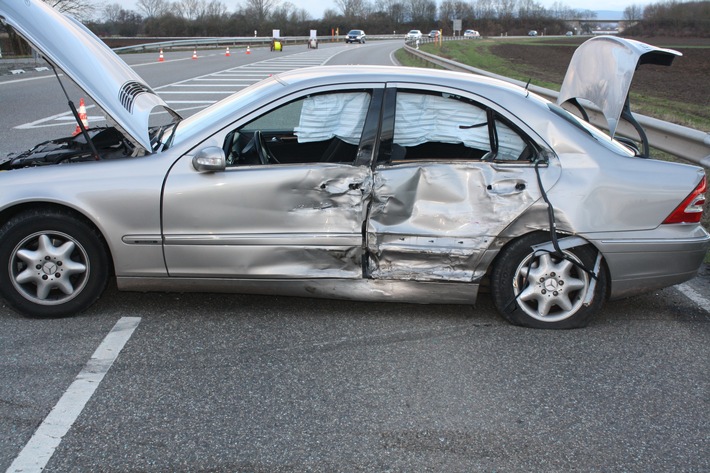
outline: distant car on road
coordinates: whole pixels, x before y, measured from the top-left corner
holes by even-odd
[[[419,40],[422,38],[422,34],[420,30],[411,30],[405,35],[405,40]]]
[[[573,36],[573,32],[571,31],[567,31],[565,35],[568,36]]]
[[[528,32],[528,36],[537,36],[538,34],[539,33],[535,30],[531,30]]]
[[[429,37],[432,38],[438,38],[440,35],[441,34],[439,30],[432,30],[431,32],[430,30]]]
[[[463,33],[464,38],[480,38],[480,35],[478,31],[470,29],[468,29]]]
[[[353,43],[357,42],[361,44],[365,43],[366,37],[366,33],[362,30],[355,29],[348,32],[345,39],[345,43]]]

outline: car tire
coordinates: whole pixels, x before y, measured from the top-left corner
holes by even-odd
[[[110,272],[110,259],[103,239],[95,228],[66,211],[56,210],[33,210],[13,216],[0,228],[0,292],[10,306],[20,313],[35,317],[60,317],[74,314],[84,311],[96,301],[106,288]]]
[[[580,328],[586,326],[605,301],[607,293],[607,276],[604,268],[600,268],[594,285],[592,276],[584,269],[593,270],[598,251],[589,244],[564,250],[565,258],[559,258],[546,251],[533,251],[532,246],[550,241],[549,233],[533,233],[514,241],[504,248],[497,257],[491,275],[491,292],[495,306],[505,319],[516,325],[535,328],[564,329]],[[594,294],[587,305],[584,302],[593,286]]]

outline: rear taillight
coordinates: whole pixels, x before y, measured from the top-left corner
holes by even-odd
[[[663,224],[690,223],[699,223],[702,217],[705,200],[705,193],[707,188],[706,177],[703,177],[692,193],[665,219]]]

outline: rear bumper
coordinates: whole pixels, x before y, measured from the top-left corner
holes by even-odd
[[[710,247],[710,235],[700,227],[695,227],[692,234],[670,238],[639,238],[641,234],[634,238],[603,238],[590,240],[603,254],[610,272],[611,286],[610,299],[622,298],[681,283],[695,277]]]

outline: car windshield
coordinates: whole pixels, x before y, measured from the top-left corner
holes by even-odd
[[[238,116],[236,112],[254,102],[276,94],[278,89],[282,88],[283,84],[273,77],[269,77],[237,92],[230,96],[193,115],[182,120],[173,132],[168,142],[170,147],[191,140],[205,130],[223,126],[233,121]]]
[[[352,35],[357,35],[362,34],[361,30],[352,30],[347,34]]]
[[[611,138],[606,134],[594,126],[581,119],[563,108],[553,103],[549,103],[548,106],[551,111],[583,131],[589,134],[604,146],[620,155],[629,156],[633,156],[636,154],[626,146],[619,142]]]

